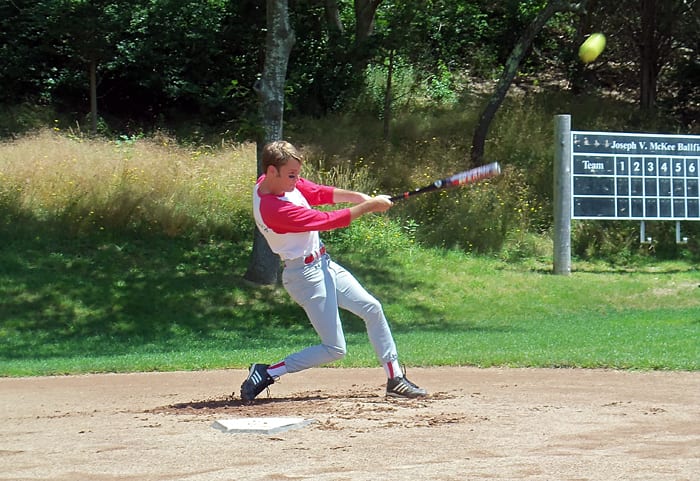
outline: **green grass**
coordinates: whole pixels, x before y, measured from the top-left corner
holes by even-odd
[[[251,361],[272,361],[318,340],[304,315],[281,288],[252,286],[242,281],[250,253],[250,243],[219,240],[197,241],[156,236],[144,239],[108,237],[64,238],[38,224],[26,230],[3,224],[0,267],[0,376],[245,367]],[[700,370],[700,274],[691,264],[658,264],[633,272],[610,272],[589,265],[567,277],[549,275],[545,262],[538,268],[455,252],[420,248],[402,237],[385,250],[387,228],[377,230],[379,241],[370,237],[359,245],[352,236],[368,236],[367,226],[360,223],[331,244],[331,252],[381,299],[393,328],[402,360],[409,365],[527,366],[693,370]],[[375,366],[376,362],[361,321],[348,313],[343,314],[350,353],[337,366]]]

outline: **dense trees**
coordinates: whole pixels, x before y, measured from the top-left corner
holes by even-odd
[[[624,0],[604,5],[601,9],[601,20],[619,33],[619,45],[628,47],[628,54],[632,53],[626,60],[636,60],[638,71],[639,93],[639,104],[642,109],[651,110],[657,106],[657,97],[659,93],[659,77],[663,69],[669,70],[669,81],[673,78],[687,88],[686,82],[694,82],[697,95],[698,77],[698,28],[700,28],[700,3],[695,0]],[[694,68],[695,73],[684,79],[679,78],[679,73]],[[680,102],[693,100],[681,97]]]
[[[111,122],[147,124],[180,116],[193,116],[215,122],[245,119],[254,106],[255,98],[251,88],[260,70],[264,41],[265,7],[254,1],[135,0],[128,2],[101,0],[13,0],[0,3],[0,80],[4,88],[0,91],[0,103],[7,105],[20,102],[45,103],[78,116],[79,121],[89,110],[89,68],[94,67],[100,115]]]
[[[249,131],[256,124],[258,98],[252,88],[262,71],[265,53],[266,4],[258,0],[132,0],[124,3],[111,0],[7,0],[0,5],[0,104],[7,106],[22,103],[49,105],[85,123],[90,110],[107,124],[118,129],[188,118]],[[395,76],[410,65],[416,81],[423,83],[436,101],[443,101],[454,87],[455,79],[464,74],[490,79],[504,71],[517,39],[523,35],[535,17],[553,4],[583,4],[587,2],[547,2],[542,0],[483,2],[471,0],[289,0],[290,24],[297,37],[290,59],[285,95],[286,109],[291,115],[319,115],[348,108],[355,100],[368,66],[386,68],[391,58]],[[622,0],[615,2],[590,1],[585,14],[558,12],[532,40],[518,69],[535,76],[570,71],[574,80],[581,74],[573,53],[583,36],[595,30],[606,32],[610,40],[605,60],[591,69],[593,74],[609,82],[612,74],[623,72],[614,82],[635,91],[641,108],[667,107],[672,97],[672,107],[689,120],[688,108],[696,101],[698,80],[698,0]],[[386,99],[381,99],[377,111],[387,111]]]

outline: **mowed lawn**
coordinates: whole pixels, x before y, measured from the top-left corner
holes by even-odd
[[[12,239],[6,228],[0,260],[0,376],[244,367],[252,361],[274,361],[291,351],[318,341],[301,309],[277,286],[257,286],[242,281],[250,255],[250,243],[218,240],[196,241],[162,238],[61,240],[37,236]],[[384,250],[335,248],[329,245],[333,257],[351,270],[383,303],[397,340],[402,360],[409,366],[476,365],[696,370],[700,367],[700,275],[693,265],[660,263],[631,272],[584,266],[569,276],[552,276],[545,261],[539,268],[451,251],[410,247]],[[372,366],[376,363],[361,320],[343,312],[350,353],[336,366]]]

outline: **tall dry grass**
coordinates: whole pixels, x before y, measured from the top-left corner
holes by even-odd
[[[170,235],[204,235],[219,232],[236,236],[243,223],[249,223],[250,191],[256,176],[255,145],[243,144],[190,148],[180,146],[172,139],[158,134],[152,138],[115,141],[86,138],[45,130],[0,145],[0,205],[7,220],[27,218],[48,222],[56,221],[66,233],[75,234],[93,231],[133,231],[163,233]]]
[[[133,232],[197,237],[219,235],[237,239],[249,238],[253,227],[251,212],[251,193],[256,177],[256,149],[254,143],[184,147],[171,138],[160,134],[145,138],[115,140],[97,139],[51,130],[43,130],[0,145],[0,221],[20,224],[30,219],[52,225],[69,236],[103,231],[112,233]],[[301,147],[308,161],[305,165],[304,175],[318,182],[374,193],[378,184],[366,167],[351,168],[345,164],[335,164],[313,145],[306,145]]]

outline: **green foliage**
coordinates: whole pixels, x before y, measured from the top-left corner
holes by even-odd
[[[478,184],[454,191],[443,191],[413,201],[404,208],[404,215],[408,218],[420,218],[421,226],[416,231],[416,238],[422,244],[479,253],[500,253],[509,239],[513,239],[510,246],[511,256],[514,249],[522,251],[524,247],[523,235],[531,230],[536,218],[541,215],[542,206],[538,204],[526,182],[523,173],[509,166],[499,179]],[[520,248],[514,245],[519,242]]]
[[[435,74],[428,77],[425,82],[425,90],[429,99],[438,105],[453,104],[458,99],[454,90],[454,81],[453,76],[446,64],[442,61],[438,61]]]
[[[257,99],[253,87],[261,71],[264,56],[266,17],[263,1],[134,0],[129,2],[60,0],[0,2],[0,103],[11,114],[23,114],[13,109],[17,105],[43,105],[68,117],[62,128],[84,123],[88,107],[87,63],[97,61],[98,107],[105,134],[151,130],[155,127],[181,131],[180,126],[209,128],[243,140],[254,139],[258,132]],[[379,92],[361,96],[363,84],[379,86],[377,80],[391,53],[399,59],[394,107],[451,106],[458,99],[474,95],[500,72],[519,35],[547,2],[503,0],[495,2],[433,0],[381,1],[377,10],[372,35],[366,40],[355,38],[357,21],[352,2],[338,2],[338,23],[328,21],[324,2],[300,0],[291,5],[290,13],[296,39],[287,76],[286,119],[309,115],[319,117],[335,111],[382,112]],[[636,110],[639,63],[636,46],[642,43],[636,0],[593,2],[585,15],[559,13],[550,20],[535,39],[517,82],[537,86],[554,84],[579,91],[607,91],[626,99],[628,111]],[[698,108],[695,99],[697,44],[696,1],[672,0],[654,25],[655,44],[667,50],[660,59],[658,106],[681,121],[683,130],[693,129]],[[609,35],[609,45],[601,61],[583,69],[574,53],[580,39],[593,26]],[[22,133],[27,122],[2,119],[1,136]]]
[[[386,216],[366,216],[356,221],[347,228],[323,233],[322,237],[326,243],[339,250],[360,253],[386,253],[398,250],[405,250],[417,245],[414,240],[415,232],[417,228],[415,221],[408,220],[402,225]]]
[[[145,125],[149,127],[167,121],[171,124],[196,114],[199,122],[210,123],[236,120],[244,123],[255,111],[255,96],[251,89],[256,77],[265,15],[260,6],[247,2],[211,2],[170,0],[139,0],[134,2],[54,0],[39,2],[17,0],[1,4],[0,53],[0,78],[4,87],[0,95],[0,103],[40,102],[74,113],[73,126],[89,109],[87,102],[87,66],[90,61],[97,61],[99,109],[112,124],[122,129]],[[246,86],[246,94],[230,88],[232,80]]]
[[[628,266],[656,259],[666,260],[671,259],[697,259],[700,254],[700,229],[697,222],[686,222],[681,224],[681,236],[689,238],[687,243],[676,244],[676,222],[645,222],[645,234],[652,241],[642,243],[640,237],[641,223],[630,221],[623,222],[605,221],[575,221],[572,226],[572,253],[580,260],[604,259],[612,265]]]
[[[381,64],[371,64],[366,68],[363,89],[356,99],[347,103],[346,108],[353,112],[370,114],[380,119],[383,113],[388,73],[388,66]],[[394,58],[394,70],[392,76],[392,105],[394,110],[403,111],[408,110],[418,100],[416,91],[418,80],[412,66],[399,57]]]
[[[550,233],[553,215],[552,205],[554,145],[554,116],[563,112],[571,113],[574,129],[609,131],[678,131],[674,119],[661,115],[641,116],[625,102],[598,96],[578,96],[560,91],[543,90],[523,92],[517,91],[508,97],[494,121],[486,148],[486,161],[499,161],[504,167],[504,175],[490,183],[453,191],[431,194],[397,206],[390,212],[402,221],[415,221],[415,239],[424,245],[464,249],[468,251],[493,253],[507,259],[548,256],[549,250],[543,246]],[[472,166],[466,161],[471,145],[469,136],[484,100],[473,95],[456,104],[439,109],[420,107],[418,100],[409,108],[396,112],[388,142],[380,141],[381,120],[364,113],[328,116],[322,119],[298,119],[288,125],[287,132],[292,140],[310,147],[326,168],[340,164],[358,174],[368,168],[378,192],[394,194],[422,186]],[[573,235],[574,254],[582,259],[603,258],[614,264],[634,263],[636,259],[698,258],[697,240],[700,223],[687,221],[682,228],[689,244],[676,245],[674,235],[654,235],[657,243],[651,251],[639,244],[638,223],[602,223],[597,235]],[[673,233],[674,223],[650,223],[650,228]],[[420,91],[412,91],[418,99]]]
[[[53,123],[57,117],[56,113],[51,109],[44,106],[28,103],[23,103],[4,107],[3,110],[4,115],[0,115],[0,138],[8,138],[15,134],[35,130],[39,130]]]

